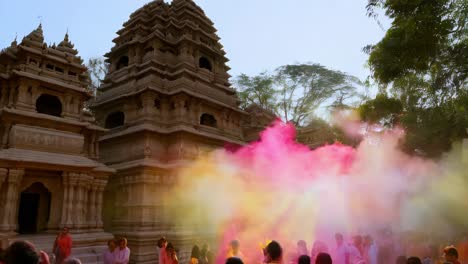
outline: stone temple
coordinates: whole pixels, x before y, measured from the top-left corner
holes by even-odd
[[[56,234],[61,227],[70,227],[74,243],[73,254],[86,263],[99,263],[106,241],[114,236],[127,236],[132,251],[130,263],[157,263],[156,241],[163,234],[180,249],[179,256],[182,262],[186,261],[191,247],[194,243],[209,242],[214,238],[193,226],[174,226],[169,208],[171,201],[171,188],[178,181],[177,170],[202,154],[229,144],[241,145],[256,139],[259,133],[275,116],[253,105],[242,111],[238,106],[239,100],[229,82],[227,59],[212,22],[192,0],[173,0],[171,4],[158,0],[147,4],[133,13],[113,41],[115,45],[106,56],[110,69],[96,98],[88,88],[89,80],[87,70],[67,34],[58,45],[47,45],[44,41],[42,25],[33,31],[19,43],[15,40],[0,53],[0,205],[0,241],[3,248],[16,239],[28,239],[40,248],[50,252]]]

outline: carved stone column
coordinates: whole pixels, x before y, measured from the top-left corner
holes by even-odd
[[[8,169],[2,168],[0,168],[0,204],[2,205],[6,205],[6,192],[7,184],[5,184],[5,189],[3,189],[3,184],[7,178],[8,176]],[[4,216],[7,212],[7,211],[2,209],[1,211],[0,209],[0,224],[3,224],[2,219],[3,221]]]
[[[96,205],[96,225],[98,229],[102,229],[103,227],[102,215],[103,203],[103,194],[107,181],[108,180],[99,180],[101,181],[97,181],[97,195],[96,200],[97,198]]]
[[[70,184],[70,182],[68,178],[68,173],[63,171],[62,176],[62,185],[63,189],[62,206],[62,213],[61,217],[60,228],[66,227],[67,225],[68,206],[69,204]]]
[[[74,210],[75,214],[74,213],[75,217],[74,227],[77,228],[81,228],[83,224],[83,210],[84,190],[84,183],[80,180],[77,185],[76,188],[76,195],[74,201],[74,206],[75,206]]]
[[[0,231],[9,232],[13,232],[17,227],[18,200],[19,192],[18,188],[20,184],[24,174],[24,169],[10,169],[8,172],[7,182],[7,186],[5,198],[4,214],[1,220]]]
[[[69,189],[67,206],[66,211],[67,209],[67,219],[66,223],[67,227],[71,227],[74,226],[75,221],[73,211],[74,213],[75,207],[74,209],[75,197],[76,197],[75,193],[75,188],[77,184],[79,178],[79,174],[75,173],[68,173]]]
[[[88,211],[87,222],[88,220],[88,226],[91,228],[96,228],[97,226],[96,218],[97,216],[96,211],[97,207],[96,205],[97,189],[98,189],[96,185],[94,184],[92,184],[90,190],[88,205],[89,206]]]
[[[11,122],[4,122],[2,126],[2,136],[1,140],[2,140],[1,144],[2,148],[7,148],[9,144],[9,137],[10,131],[12,127],[12,126]]]

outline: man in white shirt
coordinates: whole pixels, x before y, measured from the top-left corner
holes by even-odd
[[[119,241],[119,246],[118,248],[114,250],[115,258],[114,256],[115,264],[128,264],[130,255],[130,250],[127,246],[127,239],[125,238],[121,238]]]
[[[339,233],[335,234],[335,238],[337,246],[335,250],[333,259],[334,259],[333,263],[338,264],[350,264],[349,259],[349,250],[348,246],[344,243],[343,235]]]

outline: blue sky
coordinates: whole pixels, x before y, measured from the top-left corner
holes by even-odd
[[[235,76],[241,73],[254,74],[267,70],[272,70],[281,65],[299,62],[317,62],[333,69],[340,70],[364,79],[369,73],[365,66],[367,55],[360,50],[367,44],[375,43],[383,37],[385,33],[373,19],[367,17],[365,7],[367,0],[290,0],[286,1],[274,0],[194,0],[213,21],[230,60],[229,65],[232,69],[230,73]],[[145,0],[85,0],[75,1],[53,0],[0,0],[0,49],[8,46],[17,34],[19,40],[34,29],[42,21],[46,43],[60,42],[68,28],[71,40],[85,60],[91,57],[101,56],[110,50],[115,33],[127,19],[132,12],[149,1]]]

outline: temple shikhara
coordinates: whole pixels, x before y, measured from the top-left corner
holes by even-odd
[[[88,88],[89,80],[87,70],[67,34],[58,45],[47,45],[44,41],[42,24],[20,41],[15,40],[0,53],[0,205],[0,240],[3,247],[18,239],[31,240],[40,248],[50,252],[57,232],[63,227],[70,228],[74,242],[73,253],[85,263],[99,263],[106,241],[114,236],[126,236],[132,249],[131,263],[157,263],[156,240],[164,234],[180,248],[179,258],[185,261],[194,242],[207,241],[214,238],[193,226],[181,227],[172,224],[169,206],[171,202],[171,188],[177,180],[177,170],[202,154],[226,144],[241,145],[256,139],[258,133],[275,117],[256,106],[241,111],[236,93],[229,83],[227,59],[212,22],[192,0],[173,0],[171,4],[158,0],[149,3],[132,14],[114,40],[115,45],[106,56],[110,69],[96,98]]]

